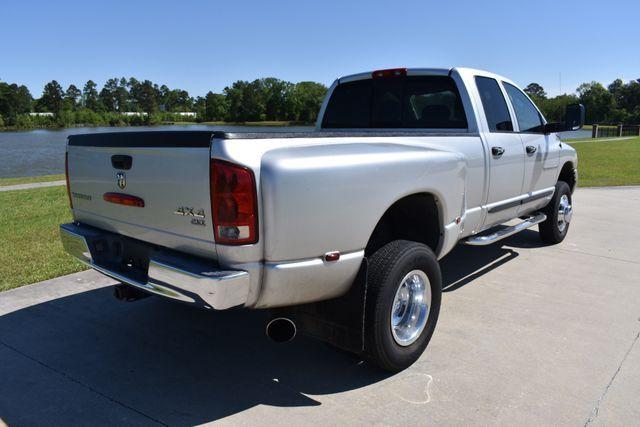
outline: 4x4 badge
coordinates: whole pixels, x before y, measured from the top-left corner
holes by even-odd
[[[198,209],[191,207],[183,206],[179,206],[174,212],[174,214],[182,216],[188,216],[198,218],[205,218],[205,213],[204,209]]]

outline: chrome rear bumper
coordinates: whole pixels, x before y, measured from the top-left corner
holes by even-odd
[[[246,304],[249,289],[249,273],[245,271],[227,271],[218,269],[213,262],[194,257],[185,256],[147,245],[141,242],[91,227],[71,223],[60,225],[61,240],[66,251],[85,264],[102,273],[119,281],[151,293],[212,309],[224,309]],[[126,269],[126,257],[121,255],[116,260],[109,251],[114,242],[118,245],[131,243],[142,262],[142,269],[135,272]]]

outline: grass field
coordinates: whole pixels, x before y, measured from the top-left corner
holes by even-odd
[[[65,186],[25,190],[0,192],[0,264],[0,291],[82,270],[86,268],[64,252],[59,238],[58,227],[60,223],[72,221]]]
[[[608,186],[631,185],[640,185],[640,137],[632,139],[600,141],[591,139],[578,141],[566,141],[575,148],[578,154],[578,174],[579,178],[578,187]]]
[[[48,175],[28,177],[8,178],[0,178],[0,187],[27,183],[56,181],[65,179],[65,174],[55,174],[53,175]]]

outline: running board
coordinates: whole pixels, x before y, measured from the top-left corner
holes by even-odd
[[[479,236],[475,236],[468,238],[465,242],[466,244],[476,246],[482,246],[491,244],[520,232],[546,220],[547,216],[543,213],[539,213],[531,217],[518,224],[501,229],[491,234]]]

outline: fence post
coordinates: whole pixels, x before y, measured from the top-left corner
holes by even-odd
[[[617,127],[617,135],[618,137],[622,137],[623,133],[623,125],[619,124]]]
[[[594,138],[594,139],[598,137],[598,124],[593,124],[592,127],[592,138]]]

